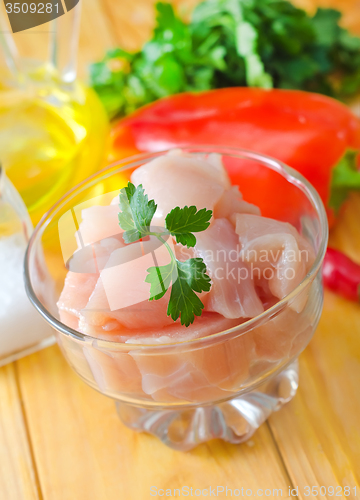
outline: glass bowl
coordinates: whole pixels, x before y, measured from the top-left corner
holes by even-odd
[[[298,385],[298,357],[309,342],[317,326],[321,313],[323,301],[321,266],[327,244],[328,230],[325,210],[315,189],[297,172],[275,160],[249,151],[223,147],[200,146],[181,148],[189,154],[195,155],[217,153],[221,156],[233,184],[239,185],[245,200],[259,205],[263,215],[293,224],[314,250],[315,259],[306,277],[291,293],[256,317],[224,331],[217,331],[214,325],[212,334],[205,337],[163,344],[155,342],[144,344],[105,340],[85,335],[61,322],[56,304],[64,284],[68,263],[78,247],[74,235],[80,224],[82,209],[98,205],[108,205],[126,183],[134,169],[168,152],[142,154],[113,164],[80,184],[63,197],[43,218],[36,228],[30,241],[25,260],[25,279],[28,296],[37,310],[55,330],[57,340],[69,364],[88,385],[115,400],[120,419],[132,429],[152,433],[168,446],[180,450],[188,450],[202,442],[218,437],[235,444],[246,440],[274,412],[295,395]],[[55,294],[46,292],[46,283],[57,290]]]

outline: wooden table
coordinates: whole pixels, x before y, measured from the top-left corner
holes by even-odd
[[[150,498],[150,487],[165,488],[191,487],[200,489],[219,486],[252,490],[254,495],[259,488],[264,490],[282,489],[282,497],[289,497],[289,489],[298,486],[298,497],[308,499],[306,486],[350,486],[351,498],[355,498],[353,487],[357,486],[360,497],[360,307],[327,292],[322,320],[314,338],[300,358],[301,381],[298,393],[291,403],[270,418],[247,443],[235,446],[217,440],[187,453],[173,452],[149,435],[133,433],[120,423],[113,402],[85,385],[71,370],[55,346],[0,369],[0,500],[141,500]],[[136,0],[129,2],[110,0],[84,0],[80,54],[82,74],[87,63],[101,57],[105,48],[121,43],[128,48],[136,48],[148,34],[153,20],[152,0]],[[343,250],[360,262],[360,196],[354,196],[331,236],[331,244]],[[345,21],[360,33],[360,0],[324,1],[322,5],[342,6],[347,12]],[[314,4],[309,0],[297,1],[310,9]],[[183,6],[190,8],[193,0],[188,0]],[[226,498],[224,493],[217,498]]]

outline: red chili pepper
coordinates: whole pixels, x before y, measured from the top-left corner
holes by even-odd
[[[360,150],[360,122],[346,106],[335,100],[318,94],[288,90],[267,90],[255,88],[228,88],[194,94],[186,93],[165,98],[142,108],[114,125],[112,131],[110,158],[113,161],[138,152],[156,151],[183,144],[207,144],[239,147],[256,151],[278,159],[302,173],[318,191],[328,211],[329,223],[333,222],[335,205],[340,206],[349,189],[360,189],[360,175],[357,170],[355,153],[344,156],[348,150]],[[283,191],[279,182],[271,181],[266,192],[260,192],[257,184],[253,182],[253,176],[249,176],[249,183],[242,177],[241,189],[246,200],[260,206],[264,214],[274,216],[273,193]],[[341,172],[334,177],[335,168],[343,156]],[[236,183],[236,172],[231,172],[232,181]],[[289,197],[289,211],[295,202]],[[338,191],[334,199],[334,187]]]
[[[360,266],[341,252],[331,248],[328,248],[324,261],[323,268],[323,275],[324,285],[333,291],[338,293],[347,299],[358,302],[359,300],[360,274]]]

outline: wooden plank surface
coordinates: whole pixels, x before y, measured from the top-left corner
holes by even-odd
[[[90,388],[75,375],[64,360],[57,345],[20,361],[19,370],[21,385],[43,496],[48,500],[70,499],[85,500],[113,500],[118,499],[141,500],[149,497],[150,487],[167,488],[177,488],[185,485],[201,488],[218,485],[226,485],[230,488],[242,487],[254,490],[261,488],[282,488],[284,493],[288,491],[289,480],[281,458],[267,426],[263,426],[250,442],[241,446],[230,445],[217,440],[187,453],[181,453],[168,449],[152,436],[134,433],[121,424],[115,410],[114,402]]]
[[[17,380],[14,364],[11,364],[4,367],[0,368],[0,498],[5,500],[35,500],[39,499],[36,473],[32,458],[22,406],[21,397],[18,389]]]
[[[360,427],[359,423],[360,405],[359,383],[360,379],[360,317],[358,306],[350,303],[327,292],[322,319],[313,340],[300,358],[300,386],[297,396],[280,412],[270,418],[269,423],[293,483],[299,486],[299,496],[304,499],[305,486],[351,486],[350,498],[355,498],[354,487],[359,491],[360,479]]]
[[[151,436],[133,433],[120,423],[112,401],[86,386],[69,368],[56,345],[0,370],[0,500],[10,500],[141,500],[149,498],[150,485],[160,488],[176,488],[186,485],[201,489],[222,484],[230,488],[283,489],[283,498],[288,497],[288,487],[299,487],[298,498],[315,498],[306,494],[305,486],[360,487],[360,311],[358,306],[326,292],[323,318],[313,340],[301,357],[300,389],[293,401],[270,419],[248,443],[236,446],[214,441],[185,454],[170,450]],[[153,24],[153,0],[135,0],[131,2],[108,0],[85,0],[83,4],[82,30],[80,40],[80,74],[85,75],[87,63],[100,57],[106,48],[120,43],[129,49],[135,49],[146,39]],[[360,197],[354,196],[331,237],[332,244],[342,249],[360,262]],[[344,23],[360,33],[360,0],[318,0],[317,4],[341,7],[345,12]],[[175,2],[179,7],[189,11],[194,0]],[[298,4],[310,9],[314,7],[314,0],[297,0]]]

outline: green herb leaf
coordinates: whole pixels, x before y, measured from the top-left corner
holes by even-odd
[[[111,49],[107,51],[106,55],[106,59],[108,60],[115,59],[123,59],[129,62],[132,62],[134,55],[131,53],[120,48],[114,48],[116,49]]]
[[[147,235],[149,232],[149,227],[156,210],[157,206],[153,200],[148,201],[148,197],[144,192],[142,185],[136,187],[130,181],[127,187],[120,190],[119,200],[120,212],[118,216],[120,226],[125,231],[123,236],[125,243],[131,243],[136,241]]]
[[[171,4],[160,2],[156,4],[156,25],[152,37],[139,52],[130,53],[121,49],[113,49],[107,52],[103,60],[90,67],[90,81],[105,106],[110,117],[131,113],[136,109],[161,97],[184,91],[196,91],[235,86],[251,86],[302,89],[327,94],[341,99],[354,94],[360,89],[360,38],[353,36],[340,25],[341,13],[333,9],[318,9],[313,18],[286,0],[205,0],[195,7],[189,24],[177,16]]]
[[[99,62],[93,63],[90,67],[90,75],[91,81],[93,86],[97,87],[101,87],[107,85],[111,83],[113,78],[113,75],[111,70],[105,62]]]
[[[131,54],[121,49],[109,51],[103,61],[91,67],[91,82],[104,104],[110,117],[126,114],[160,97],[183,91],[196,91],[222,87],[251,85],[261,87],[298,88],[328,94],[340,98],[356,93],[360,87],[360,39],[351,35],[339,25],[340,13],[332,9],[319,9],[313,18],[284,0],[206,0],[195,8],[190,24],[187,24],[177,17],[171,5],[163,3],[156,4],[157,24],[151,40],[145,44],[142,50]],[[114,59],[126,61],[125,69],[112,71],[107,63]],[[340,75],[340,82],[336,79],[332,75]]]
[[[151,267],[147,270],[148,274],[145,281],[151,285],[150,292],[150,300],[158,300],[164,296],[170,286],[172,281],[176,281],[177,277],[177,271],[173,261],[169,264],[164,266],[157,266]]]
[[[204,209],[199,210],[194,206],[186,206],[183,208],[176,207],[167,215],[165,220],[167,229],[171,235],[175,236],[177,242],[189,248],[195,246],[196,242],[196,237],[191,233],[203,231],[209,227],[212,215],[212,211]]]
[[[187,326],[193,323],[195,316],[200,316],[204,307],[203,303],[195,293],[208,292],[211,287],[210,279],[206,272],[206,266],[201,258],[193,258],[182,262],[177,260],[165,266],[152,267],[147,270],[148,274],[145,281],[151,284],[151,296],[150,300],[157,300],[163,297],[172,283],[170,298],[168,305],[167,313],[175,321],[180,317],[181,324]]]
[[[358,169],[357,159],[360,151],[352,150],[348,150],[333,170],[332,174],[331,189],[329,206],[332,207],[337,213],[343,203],[347,198],[350,191],[355,190],[360,190],[360,172]]]
[[[340,28],[338,22],[340,21],[341,15],[339,11],[332,9],[325,9],[319,8],[313,18],[313,25],[315,30],[318,43],[325,46],[330,47],[336,43]]]
[[[203,231],[209,226],[213,211],[205,209],[197,210],[195,206],[181,208],[177,207],[166,216],[166,228],[168,232],[159,232],[150,230],[150,225],[157,207],[153,199],[149,201],[141,184],[136,187],[130,181],[127,186],[120,190],[119,199],[120,212],[118,216],[119,224],[124,231],[123,236],[125,243],[132,243],[148,235],[157,237],[167,248],[171,260],[169,264],[162,266],[154,266],[149,268],[145,281],[150,284],[150,300],[160,300],[171,286],[171,290],[167,313],[175,322],[180,316],[182,325],[189,326],[194,320],[195,316],[200,316],[204,307],[196,293],[209,291],[211,286],[209,277],[206,273],[206,266],[201,258],[192,258],[182,262],[177,260],[171,248],[164,237],[170,234],[175,237],[177,242],[189,247],[196,245],[196,237],[191,233]]]
[[[200,316],[204,307],[203,304],[195,292],[209,291],[211,286],[209,276],[206,275],[206,267],[202,259],[197,259],[193,258],[183,262],[177,261],[177,266],[178,276],[176,281],[173,281],[167,312],[175,322],[180,317],[182,325],[189,326],[194,320],[195,316]]]

